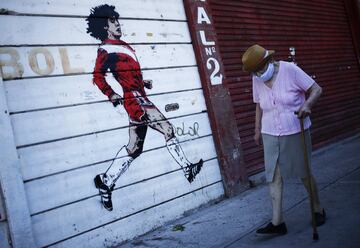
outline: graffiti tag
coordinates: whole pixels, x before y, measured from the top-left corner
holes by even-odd
[[[199,137],[199,123],[195,121],[193,125],[186,128],[185,129],[185,125],[183,122],[181,127],[176,127],[176,132],[178,136],[183,136],[188,135],[192,137],[196,136]]]

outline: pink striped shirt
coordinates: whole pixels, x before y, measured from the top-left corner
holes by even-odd
[[[256,103],[260,103],[260,106],[263,112],[261,123],[261,133],[277,136],[289,135],[301,132],[299,120],[293,111],[297,111],[305,101],[305,92],[312,86],[315,81],[301,69],[299,67],[292,63],[281,61],[280,62],[279,70],[271,89],[255,77],[253,77],[253,101]],[[304,128],[307,129],[312,125],[309,117],[304,118]]]

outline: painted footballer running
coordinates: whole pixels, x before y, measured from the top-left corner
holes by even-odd
[[[189,183],[193,181],[202,168],[203,160],[201,159],[196,163],[191,163],[185,155],[175,135],[175,131],[172,125],[153,103],[148,99],[144,88],[152,89],[152,80],[143,80],[141,69],[135,51],[131,46],[121,39],[122,33],[119,21],[119,14],[115,11],[115,7],[106,4],[91,8],[91,13],[86,20],[88,25],[87,32],[95,38],[100,40],[101,43],[98,49],[95,67],[93,74],[93,83],[104,93],[116,108],[119,105],[123,105],[129,117],[129,141],[127,145],[120,148],[107,170],[103,173],[96,175],[94,179],[95,187],[99,189],[102,204],[106,210],[113,211],[113,206],[111,196],[114,189],[116,181],[120,178],[129,167],[132,162],[142,153],[148,126],[164,135],[167,149],[176,162],[180,165],[185,176]],[[105,78],[108,72],[111,72],[113,76],[123,89],[123,97],[116,93],[107,82]]]

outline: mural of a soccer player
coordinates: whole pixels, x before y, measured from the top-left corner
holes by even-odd
[[[165,138],[167,149],[176,162],[180,165],[188,182],[192,182],[200,171],[204,161],[201,159],[196,163],[191,163],[186,157],[175,135],[173,126],[151,101],[147,97],[144,88],[152,89],[152,80],[143,80],[141,69],[134,49],[128,44],[121,40],[122,33],[118,18],[119,14],[115,11],[115,7],[105,4],[93,8],[90,15],[86,20],[88,24],[87,32],[92,36],[102,42],[98,49],[95,67],[93,74],[93,82],[108,98],[113,104],[115,108],[118,105],[123,105],[129,117],[129,141],[127,145],[122,147],[115,156],[110,165],[104,173],[96,175],[94,179],[95,185],[99,190],[102,204],[106,210],[113,210],[111,194],[119,177],[127,170],[132,162],[142,153],[144,141],[148,127],[160,132]],[[105,76],[109,70],[123,89],[123,97],[116,93],[106,81]]]

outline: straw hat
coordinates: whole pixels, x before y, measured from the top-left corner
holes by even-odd
[[[269,61],[272,57],[275,52],[274,50],[267,50],[261,46],[257,44],[255,44],[247,49],[245,53],[243,54],[242,59],[243,66],[243,70],[247,72],[254,72],[261,68],[261,67],[265,65],[265,63]]]

